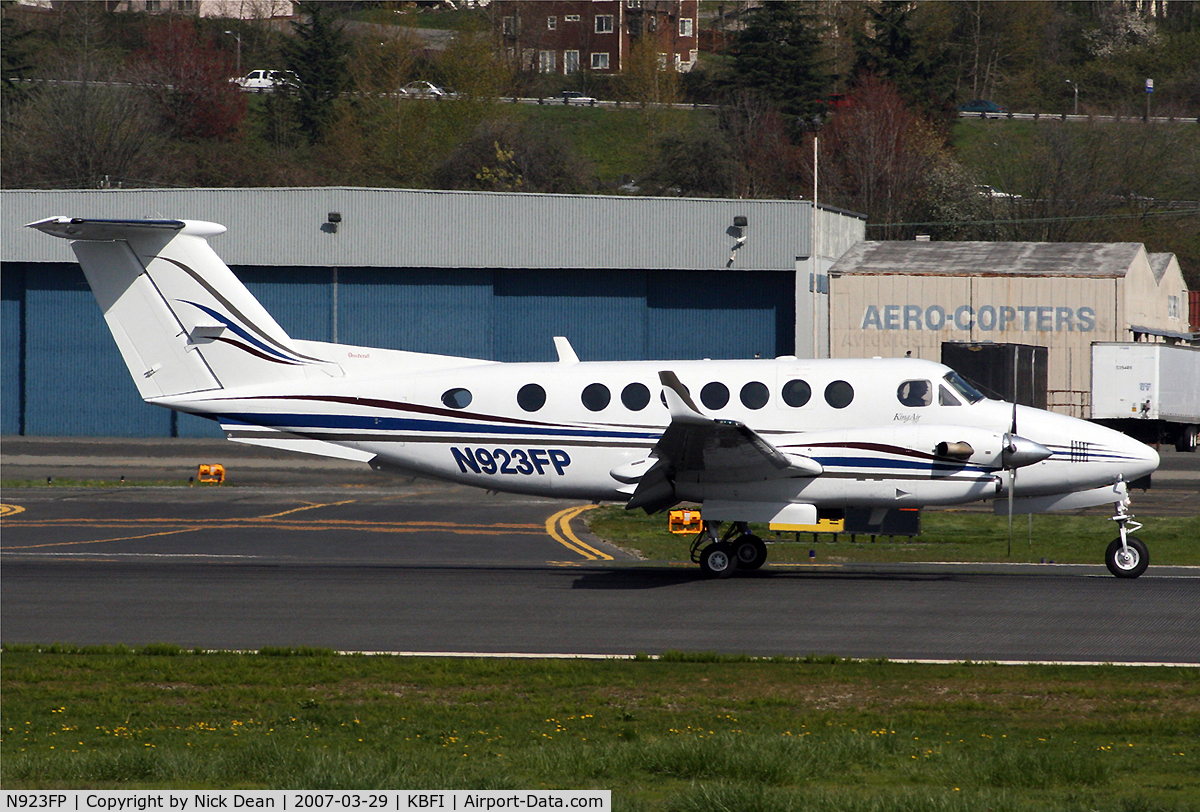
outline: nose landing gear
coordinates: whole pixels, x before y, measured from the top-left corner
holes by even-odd
[[[1143,525],[1133,520],[1133,514],[1128,512],[1129,501],[1127,497],[1115,503],[1116,513],[1111,519],[1119,524],[1119,536],[1110,543],[1106,551],[1105,562],[1110,573],[1119,578],[1136,578],[1144,573],[1149,563],[1149,554],[1146,546],[1140,539],[1129,534],[1140,529]]]

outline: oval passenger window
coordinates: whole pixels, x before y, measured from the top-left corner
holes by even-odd
[[[811,388],[804,380],[794,379],[787,382],[783,387],[781,393],[784,402],[789,406],[796,408],[804,406],[810,400],[811,394]]]
[[[603,410],[610,404],[611,396],[609,389],[605,385],[598,383],[593,383],[585,387],[581,395],[581,401],[586,408],[594,412]]]
[[[544,406],[546,399],[546,392],[540,385],[532,383],[521,387],[517,395],[517,402],[522,409],[529,412],[533,412],[538,410]]]
[[[854,392],[852,386],[847,382],[839,380],[830,383],[825,390],[825,399],[830,406],[839,409],[844,408],[850,404],[854,397]]]
[[[756,410],[764,407],[768,401],[769,397],[769,391],[765,384],[758,382],[749,382],[743,386],[740,392],[740,400],[745,407]]]
[[[622,402],[625,407],[632,411],[639,411],[645,408],[648,404],[650,400],[650,391],[644,384],[638,383],[631,383],[622,390],[621,397]]]
[[[441,398],[442,403],[449,408],[456,409],[463,409],[470,405],[472,401],[472,395],[470,391],[464,388],[455,388],[446,391]]]
[[[707,409],[718,410],[724,408],[727,404],[729,400],[729,390],[725,385],[719,382],[710,382],[703,387],[701,391],[701,402]]]

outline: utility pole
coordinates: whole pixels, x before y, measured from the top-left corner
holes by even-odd
[[[241,63],[242,37],[240,33],[229,30],[225,30],[224,33],[235,37],[236,41],[236,72],[237,76],[241,77]]]
[[[812,356],[815,359],[819,357],[819,342],[818,291],[819,287],[818,276],[818,210],[817,206],[818,192],[818,150],[819,136],[814,132],[813,145],[813,210],[811,234],[812,278],[811,282]]]

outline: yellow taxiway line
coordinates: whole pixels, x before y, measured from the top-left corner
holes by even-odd
[[[588,560],[613,560],[613,556],[607,554],[585,543],[576,536],[570,525],[570,521],[580,514],[598,506],[594,505],[584,505],[566,509],[554,514],[546,520],[545,527],[548,534],[557,542]]]

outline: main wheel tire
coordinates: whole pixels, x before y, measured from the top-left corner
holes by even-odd
[[[767,549],[764,542],[758,537],[750,534],[744,534],[734,542],[735,556],[739,569],[751,571],[761,568],[767,559]]]
[[[733,545],[725,542],[720,542],[709,545],[701,552],[700,559],[701,570],[708,578],[725,578],[730,576],[737,570],[737,565]]]
[[[1136,578],[1145,572],[1149,563],[1149,556],[1145,544],[1138,538],[1131,536],[1127,536],[1127,550],[1122,548],[1121,538],[1114,539],[1107,548],[1105,560],[1108,570],[1115,576],[1119,578]]]

